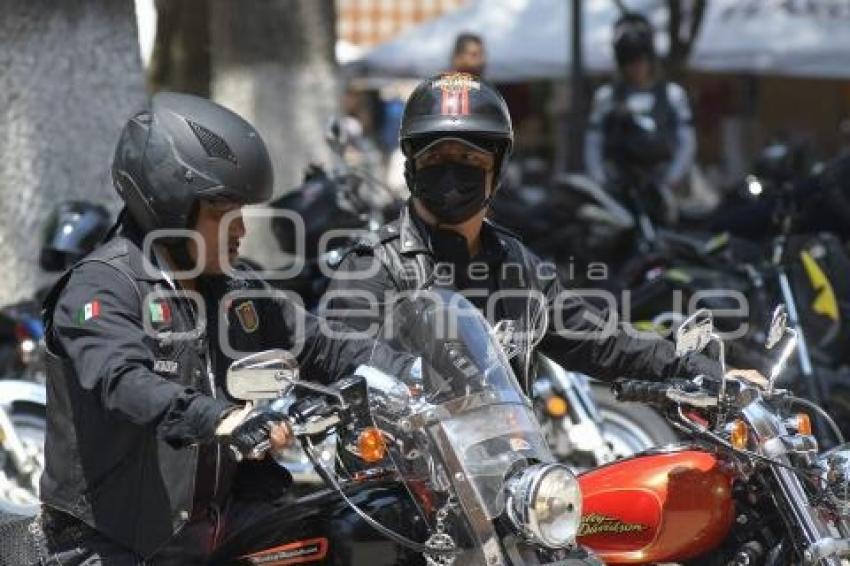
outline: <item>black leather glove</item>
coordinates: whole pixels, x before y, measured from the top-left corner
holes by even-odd
[[[216,434],[220,441],[230,446],[232,453],[237,461],[247,458],[260,458],[271,446],[270,438],[272,425],[287,423],[286,415],[270,409],[261,409],[249,413],[236,423],[227,423],[233,415],[226,415]]]

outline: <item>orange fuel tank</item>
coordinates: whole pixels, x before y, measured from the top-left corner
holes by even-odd
[[[606,564],[637,564],[680,561],[701,555],[719,546],[728,534],[734,518],[734,503],[731,493],[732,475],[715,455],[698,449],[676,449],[642,454],[583,473],[579,478],[583,496],[583,514],[578,541],[593,550]]]

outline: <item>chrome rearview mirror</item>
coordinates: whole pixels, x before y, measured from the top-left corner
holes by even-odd
[[[790,357],[796,348],[798,339],[797,330],[787,326],[788,316],[784,305],[780,304],[776,308],[774,312],[766,343],[767,349],[772,349],[784,340],[784,344],[778,357],[772,368],[768,377],[768,382],[767,391],[771,393],[774,391],[775,383]]]
[[[700,352],[708,345],[712,338],[713,330],[713,319],[711,311],[704,309],[700,309],[681,323],[676,332],[676,355],[681,357],[694,352]]]
[[[716,422],[718,427],[725,425],[725,412],[724,408],[726,396],[727,374],[724,343],[720,336],[714,332],[713,321],[713,315],[709,309],[700,309],[682,322],[676,332],[676,355],[682,356],[704,350],[709,343],[713,341],[717,343],[719,356],[720,370],[720,386],[718,390],[718,409],[716,417]]]
[[[242,358],[233,362],[228,369],[226,380],[227,388],[230,395],[238,399],[246,401],[256,401],[273,399],[283,395],[298,381],[298,363],[296,359],[290,352],[280,349],[275,349],[261,352]]]
[[[788,316],[784,304],[780,304],[774,310],[765,345],[768,350],[773,349],[786,334]]]

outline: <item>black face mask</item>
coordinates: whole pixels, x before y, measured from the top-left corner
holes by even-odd
[[[467,220],[479,212],[487,205],[489,200],[486,195],[486,171],[479,167],[454,163],[448,163],[425,167],[416,171],[415,178],[416,195],[441,224],[457,224]]]

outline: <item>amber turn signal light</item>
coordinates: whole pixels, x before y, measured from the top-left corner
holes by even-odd
[[[743,450],[747,448],[748,440],[748,428],[745,422],[737,418],[732,424],[730,438],[731,443],[736,449]]]
[[[811,420],[808,414],[804,413],[799,413],[795,416],[794,421],[795,427],[798,433],[798,434],[805,435],[809,436],[813,434],[813,430]]]
[[[549,415],[553,417],[560,418],[567,414],[568,406],[566,400],[559,396],[555,395],[556,396],[549,397],[546,402],[546,410]]]
[[[368,463],[375,463],[381,460],[386,456],[387,450],[387,446],[382,432],[378,428],[372,427],[367,427],[361,431],[358,437],[357,444],[359,455],[362,460]]]

